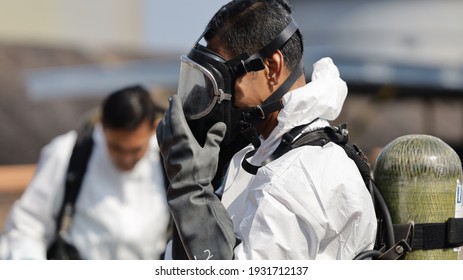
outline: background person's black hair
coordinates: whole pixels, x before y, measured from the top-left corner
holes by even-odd
[[[149,121],[153,126],[156,115],[159,110],[154,104],[149,92],[141,86],[135,85],[118,90],[109,95],[104,101],[102,105],[102,123],[105,128],[118,129],[125,129],[130,131],[136,129],[139,125],[145,121]]]

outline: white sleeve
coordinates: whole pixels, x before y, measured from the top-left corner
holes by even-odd
[[[323,215],[320,215],[318,219],[308,212],[306,208],[293,198],[286,193],[280,192],[281,189],[275,186],[270,190],[277,190],[269,192],[258,190],[248,194],[256,198],[256,201],[260,201],[253,215],[246,214],[247,223],[252,226],[242,228],[247,230],[241,232],[243,240],[235,249],[235,259],[290,259],[294,260],[301,259],[315,259],[322,239],[325,234],[325,230],[324,225],[326,222]]]
[[[0,255],[0,259],[46,259],[46,248],[54,237],[55,225],[55,216],[61,205],[64,193],[64,175],[67,168],[73,145],[77,136],[73,131],[56,138],[49,144],[42,149],[36,171],[33,178],[25,191],[19,200],[15,202],[10,211],[8,218],[6,222],[5,229],[0,241],[1,246]]]

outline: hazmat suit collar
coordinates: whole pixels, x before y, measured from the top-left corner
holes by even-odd
[[[328,125],[328,121],[332,121],[338,117],[342,109],[343,104],[347,95],[347,88],[346,84],[340,77],[339,71],[331,59],[327,57],[320,60],[314,64],[314,70],[312,74],[311,82],[302,87],[296,89],[287,93],[282,99],[284,108],[280,110],[278,117],[278,124],[274,129],[267,139],[263,140],[261,145],[253,157],[250,162],[255,165],[259,165],[270,156],[279,144],[283,134],[298,126],[311,123],[307,130],[311,130]]]

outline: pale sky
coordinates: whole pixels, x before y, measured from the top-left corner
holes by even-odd
[[[230,0],[174,0],[162,1],[144,0],[145,10],[146,42],[147,46],[153,46],[160,50],[177,50],[181,52],[186,52],[201,34],[209,20],[220,7]]]

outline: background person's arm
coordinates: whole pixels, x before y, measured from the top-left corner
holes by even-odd
[[[46,252],[48,246],[54,238],[55,222],[55,216],[59,209],[63,195],[64,177],[73,143],[75,142],[76,136],[75,132],[70,132],[66,134],[58,137],[42,149],[40,158],[35,175],[19,200],[15,202],[11,209],[5,225],[4,232],[1,237],[1,242],[0,259],[46,259]]]

